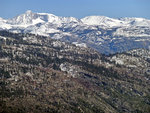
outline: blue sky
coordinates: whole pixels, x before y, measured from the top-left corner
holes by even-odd
[[[0,0],[0,17],[5,18],[11,18],[18,15],[23,13],[27,10],[32,10],[33,12],[37,12],[50,13],[54,14],[58,16],[72,16],[77,18],[81,18],[86,16],[95,15],[100,15],[117,18],[124,17],[141,17],[150,19],[150,0]]]

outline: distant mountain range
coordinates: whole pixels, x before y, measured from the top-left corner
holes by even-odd
[[[80,46],[88,46],[93,48],[97,50],[101,53],[108,54],[112,53],[121,52],[137,48],[144,48],[148,49],[150,44],[150,20],[142,18],[122,18],[116,19],[103,16],[89,16],[81,19],[77,19],[73,17],[59,17],[52,14],[44,13],[34,13],[31,11],[26,11],[25,13],[15,17],[11,19],[4,19],[0,18],[0,30],[7,30],[16,33],[31,33],[39,35],[47,36],[53,39],[58,39],[62,41],[68,42],[79,45]]]

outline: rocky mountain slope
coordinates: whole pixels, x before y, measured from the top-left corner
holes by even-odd
[[[25,12],[25,13],[8,20],[0,18],[0,30],[8,30],[12,32],[19,33],[31,33],[50,37],[53,39],[59,39],[62,41],[73,43],[83,44],[93,48],[102,53],[107,54],[126,51],[129,50],[137,48],[149,48],[150,42],[150,20],[142,18],[125,18],[115,19],[103,16],[89,16],[81,19],[77,19],[73,17],[59,17],[52,14],[42,13],[34,13],[30,11]]]
[[[146,113],[150,112],[150,81],[149,68],[150,64],[149,59],[149,50],[140,49],[131,51],[124,53],[116,54],[109,56],[105,56],[94,50],[90,48],[86,47],[81,47],[77,44],[66,43],[61,41],[52,39],[49,37],[40,36],[27,33],[28,34],[16,34],[5,31],[0,31],[0,98],[0,112],[15,113],[32,113],[65,113],[81,113],[85,112],[92,113],[126,113],[124,112],[133,113]]]

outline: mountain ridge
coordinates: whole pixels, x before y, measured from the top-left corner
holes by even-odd
[[[91,47],[97,50],[101,53],[108,54],[126,51],[126,50],[130,50],[136,48],[149,48],[150,42],[150,20],[142,18],[121,18],[117,19],[111,18],[104,16],[88,16],[84,18],[80,19],[79,19],[72,17],[61,17],[46,13],[34,13],[31,11],[26,11],[25,13],[15,17],[11,19],[0,19],[0,30],[7,30],[11,32],[18,33],[31,33],[46,36],[48,36],[53,39],[58,39],[62,41],[74,43],[83,43],[90,47]]]
[[[42,16],[48,16],[58,18],[66,18],[70,19],[69,18],[75,21],[80,21],[84,23],[87,23],[83,21],[88,21],[86,20],[90,21],[90,18],[94,18],[92,19],[97,20],[97,22],[93,24],[92,23],[87,25],[101,25],[99,24],[104,22],[101,20],[108,20],[112,21],[112,20],[116,21],[120,21],[121,23],[125,21],[130,21],[129,23],[133,23],[132,21],[148,21],[146,22],[150,23],[150,20],[148,19],[137,17],[126,17],[122,18],[124,17],[120,18],[112,18],[105,16],[94,15],[90,16],[86,16],[80,19],[78,19],[74,17],[67,17],[57,16],[53,14],[49,13],[37,13],[30,11],[32,10],[27,10],[26,12],[20,15],[14,17],[10,19],[6,19],[0,18],[1,19],[9,21],[11,20],[12,22],[13,18],[15,22],[17,20],[15,20],[18,16],[18,18],[22,16],[32,17],[31,19],[35,19],[35,17]],[[44,22],[49,22],[48,19]],[[25,17],[23,18],[26,19]]]

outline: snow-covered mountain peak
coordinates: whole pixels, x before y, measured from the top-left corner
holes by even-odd
[[[40,23],[47,23],[45,22],[49,23],[56,24],[60,26],[62,23],[68,23],[75,22],[79,22],[79,20],[73,17],[62,17],[56,16],[52,14],[44,13],[34,13],[30,10],[27,11],[23,14],[20,15],[8,20],[8,24],[15,25],[23,25],[27,27],[30,25],[34,25]]]
[[[82,17],[81,21],[86,24],[89,25],[97,25],[101,24],[104,20],[108,19],[108,17],[102,16],[88,16],[83,18]]]
[[[37,14],[32,12],[32,11],[29,10],[27,11],[23,14],[20,15],[8,20],[8,23],[11,24],[15,25],[18,24],[27,25],[28,24],[32,24],[33,19],[37,19]]]
[[[84,24],[91,25],[98,25],[108,27],[120,26],[124,24],[125,23],[121,20],[111,18],[104,16],[88,16],[86,17],[81,19],[81,20]]]

